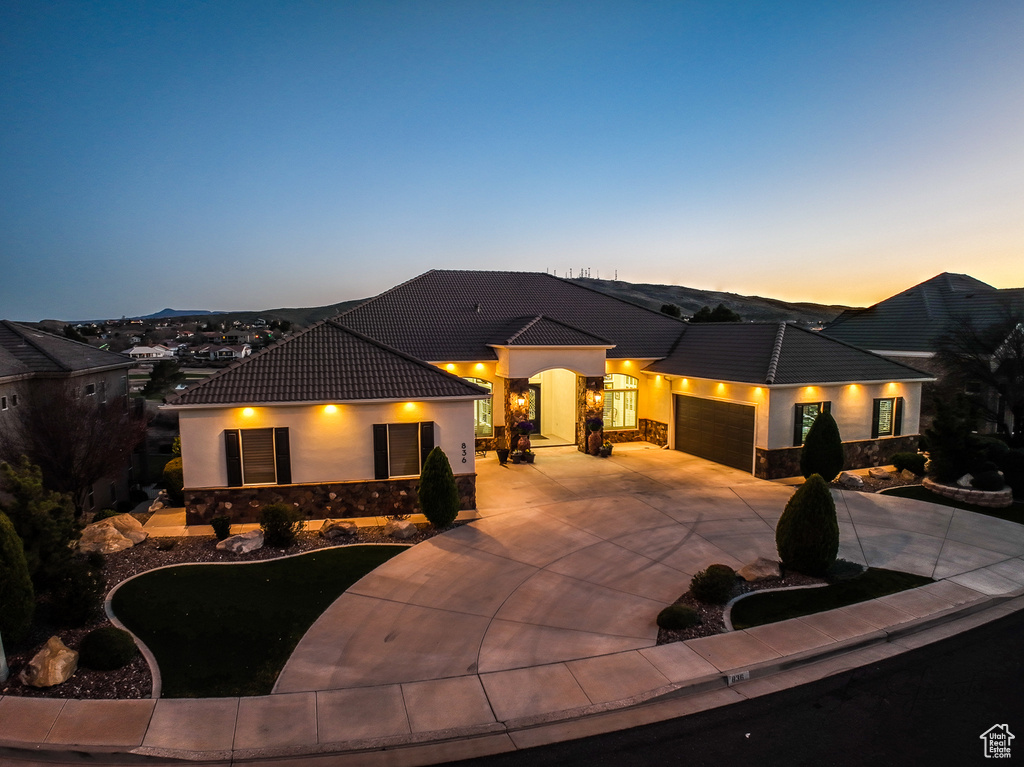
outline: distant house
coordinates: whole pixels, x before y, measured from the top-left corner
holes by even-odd
[[[34,329],[28,326],[4,320],[0,322],[0,430],[20,415],[19,411],[46,397],[46,385],[64,381],[83,397],[99,406],[106,404],[108,400],[128,393],[128,369],[135,363],[124,356]],[[132,477],[131,457],[127,456],[123,464],[112,468],[110,476],[94,484],[85,501],[85,510],[115,507],[119,501],[129,501],[129,488]]]
[[[151,346],[135,346],[129,349],[124,353],[135,360],[148,359],[161,359],[174,357],[177,344],[173,350],[164,344],[155,344]]]

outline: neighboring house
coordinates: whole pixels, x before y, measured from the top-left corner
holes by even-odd
[[[233,345],[251,344],[256,339],[256,335],[253,331],[247,330],[233,330],[224,333],[224,339],[228,344]]]
[[[895,452],[916,447],[922,383],[933,379],[926,373],[790,324],[722,323],[694,325],[547,274],[506,272],[431,271],[392,289],[331,320],[275,344],[168,401],[181,414],[186,488],[190,488],[194,515],[206,518],[229,497],[257,500],[237,490],[229,493],[225,463],[236,431],[246,425],[246,407],[262,429],[280,428],[277,408],[302,406],[288,436],[293,458],[290,474],[240,480],[241,487],[271,485],[258,490],[259,497],[294,497],[282,485],[383,481],[369,472],[373,424],[404,423],[386,412],[344,421],[345,451],[318,432],[323,407],[374,398],[393,410],[398,399],[413,413],[425,407],[420,394],[402,389],[384,359],[397,354],[415,384],[427,369],[452,374],[442,380],[466,382],[471,389],[457,389],[460,405],[444,416],[431,414],[457,474],[472,472],[474,451],[512,446],[515,424],[530,419],[537,427],[533,446],[566,444],[585,449],[587,419],[602,418],[605,438],[613,442],[644,441],[692,453],[768,478],[797,475],[800,447],[814,416],[829,409],[840,426],[850,467],[883,464]],[[308,392],[303,381],[315,371],[318,376],[356,376],[358,397],[347,390]],[[326,334],[355,339],[374,350],[374,357],[352,359],[315,340]],[[320,469],[294,473],[307,459]],[[296,463],[294,448],[301,438],[304,458]],[[343,506],[340,492],[337,497],[326,504],[336,510]],[[380,508],[361,501],[362,511]],[[325,465],[317,452],[332,456]]]
[[[247,344],[235,345],[205,344],[195,348],[192,352],[193,357],[204,358],[219,361],[230,361],[244,358],[251,354],[251,347]]]
[[[20,409],[28,406],[47,383],[63,381],[74,387],[81,396],[95,401],[97,405],[105,404],[109,398],[126,395],[128,391],[128,370],[134,363],[122,355],[106,351],[59,336],[52,335],[21,324],[3,320],[0,324],[0,429],[5,429],[5,418],[18,418]],[[116,506],[119,501],[128,501],[132,470],[130,456],[123,466],[115,467],[110,477],[96,483],[86,498],[85,507],[87,511]]]
[[[481,388],[327,320],[321,322],[174,395],[165,407],[179,412],[186,504],[190,524],[227,512],[236,521],[255,520],[261,505],[281,500],[329,516],[366,516],[414,512],[415,488],[425,455],[436,445],[445,450],[456,476],[464,509],[475,507],[474,403],[488,395]]]
[[[150,346],[135,346],[123,352],[135,360],[144,359],[157,359],[170,358],[175,356],[175,351],[162,344],[158,344]]]

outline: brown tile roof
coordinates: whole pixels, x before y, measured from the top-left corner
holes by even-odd
[[[336,321],[324,320],[257,353],[239,361],[166,400],[172,406],[273,403],[336,402],[367,400],[412,400],[452,397],[470,397],[487,393],[480,387],[344,327]]]
[[[531,318],[525,319],[520,318],[511,322],[509,327],[491,343],[496,346],[615,346],[612,342],[577,328],[541,315]]]
[[[2,320],[0,324],[0,378],[11,377],[69,375],[100,370],[131,367],[136,363],[124,356],[14,322]]]

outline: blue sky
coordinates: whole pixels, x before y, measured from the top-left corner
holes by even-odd
[[[560,275],[588,267],[592,275],[825,302],[869,304],[943,271],[965,272],[1000,287],[1024,286],[1024,4],[1018,0],[971,2],[430,2],[49,2],[6,0],[0,8],[0,317],[21,320],[90,318],[148,313],[165,307],[227,310],[319,305],[371,295],[431,268],[554,270]]]

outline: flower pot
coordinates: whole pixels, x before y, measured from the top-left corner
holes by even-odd
[[[610,456],[612,452],[612,446],[608,445],[606,446],[604,445],[599,448],[599,456],[606,458]]]
[[[501,465],[506,465],[509,457],[509,449],[497,449],[496,451],[500,466]]]
[[[527,464],[532,464],[534,463],[535,455],[532,453],[528,453],[523,456]]]
[[[519,437],[516,447],[520,452],[524,452],[530,449],[531,445],[530,440],[528,435],[524,434]]]
[[[588,437],[588,453],[592,455],[598,455],[603,443],[603,438],[600,431],[591,431]]]
[[[518,465],[522,462],[523,456],[517,453],[512,455],[511,458],[513,464]]]

